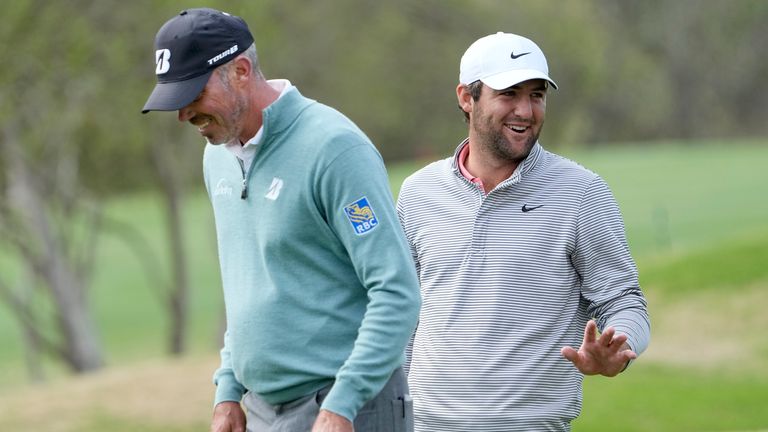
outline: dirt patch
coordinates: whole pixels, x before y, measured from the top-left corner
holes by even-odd
[[[155,361],[136,365],[114,368],[80,377],[69,378],[39,386],[29,386],[17,392],[0,394],[0,430],[43,430],[51,432],[66,432],[80,430],[80,426],[91,417],[132,419],[138,423],[179,426],[204,424],[210,419],[215,388],[210,378],[218,363],[218,357]]]
[[[737,370],[742,372],[746,369],[764,372],[768,369],[768,339],[765,334],[768,324],[768,315],[764,312],[768,303],[768,281],[746,287],[740,287],[730,292],[722,290],[701,292],[692,297],[672,300],[653,295],[653,287],[647,289],[652,328],[651,344],[639,361],[703,369],[716,369],[720,371]]]

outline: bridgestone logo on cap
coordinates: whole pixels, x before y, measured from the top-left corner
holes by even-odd
[[[170,67],[169,61],[171,56],[171,53],[169,49],[160,49],[156,51],[156,74],[160,75],[165,73],[169,71]]]
[[[212,58],[207,61],[209,65],[211,65],[221,59],[227,56],[228,55],[236,53],[238,49],[238,45],[233,45],[233,46]]]

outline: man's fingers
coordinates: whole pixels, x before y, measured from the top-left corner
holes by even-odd
[[[561,355],[571,362],[576,363],[576,362],[578,358],[578,354],[577,350],[571,347],[567,346],[561,349]]]
[[[584,343],[595,343],[596,339],[597,326],[594,320],[589,320],[585,326],[584,339]]]
[[[597,325],[594,320],[589,320],[585,327],[583,344],[579,350],[569,346],[561,348],[561,355],[575,365],[585,375],[601,374],[607,376],[614,376],[620,372],[629,360],[637,358],[637,354],[630,350],[626,342],[628,337],[624,334],[617,334],[613,327],[608,327],[597,337]]]
[[[615,331],[613,327],[608,327],[602,332],[598,341],[599,344],[606,347],[609,347],[614,339]]]
[[[624,334],[619,334],[612,338],[610,347],[615,351],[613,352],[617,352],[624,347],[628,337]]]
[[[632,360],[637,358],[637,354],[634,351],[630,350],[625,350],[621,353],[624,357],[625,361],[627,361]]]

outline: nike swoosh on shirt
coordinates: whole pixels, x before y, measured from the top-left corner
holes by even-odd
[[[530,207],[525,204],[522,207],[522,212],[529,212],[533,210],[537,209],[543,206],[544,205],[532,206]]]

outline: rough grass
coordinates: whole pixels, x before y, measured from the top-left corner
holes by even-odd
[[[768,415],[763,406],[768,397],[768,342],[760,329],[768,329],[768,317],[762,310],[768,303],[768,280],[758,278],[743,286],[713,287],[695,295],[679,296],[649,284],[649,305],[653,321],[653,340],[648,350],[628,371],[616,378],[587,377],[585,381],[584,408],[581,417],[574,423],[574,431],[710,431],[757,430],[768,427]],[[214,355],[178,359],[132,362],[79,378],[60,378],[46,385],[30,386],[0,394],[0,430],[31,430],[64,432],[117,431],[192,431],[207,430],[214,387],[209,379],[219,360]],[[684,264],[679,270],[684,273],[690,271]],[[740,252],[751,253],[751,249],[746,247]],[[646,272],[654,274],[653,265]]]

